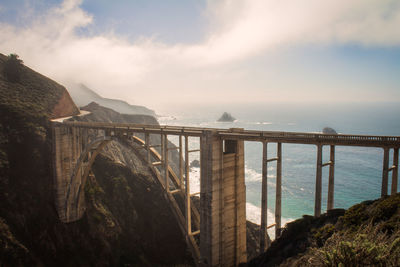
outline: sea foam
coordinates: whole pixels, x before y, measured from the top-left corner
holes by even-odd
[[[247,201],[246,206],[246,219],[251,222],[260,225],[261,223],[261,208]],[[190,185],[190,192],[195,193],[200,192],[200,168],[196,167],[191,167],[189,177]],[[269,208],[267,211],[267,224],[270,225],[275,223],[275,215]],[[273,240],[275,237],[275,228],[273,227],[268,230],[269,237]],[[291,218],[287,218],[281,217],[282,227],[287,223],[294,220]],[[254,172],[259,176],[259,175],[255,170]],[[250,168],[249,171],[253,171]]]

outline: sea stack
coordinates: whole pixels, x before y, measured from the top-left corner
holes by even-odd
[[[323,127],[322,133],[325,134],[334,134],[336,135],[337,133],[334,129],[329,127],[325,127],[324,129]]]
[[[220,118],[219,117],[218,122],[234,122],[236,120],[230,113],[224,112]]]

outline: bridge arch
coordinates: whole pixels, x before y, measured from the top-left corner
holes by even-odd
[[[69,182],[68,182],[65,200],[65,216],[67,220],[71,220],[71,216],[79,218],[81,217],[81,213],[85,211],[85,207],[79,208],[80,204],[83,200],[83,188],[92,166],[97,156],[107,144],[116,139],[110,136],[98,136],[88,144],[86,146],[84,150],[80,155],[71,174]],[[72,210],[77,212],[79,214],[71,214],[71,209],[70,209],[72,205],[76,206]],[[71,193],[72,190],[75,193]]]
[[[112,141],[120,142],[124,139],[133,141],[126,144],[130,149],[143,163],[147,165],[159,184],[164,188],[165,196],[173,207],[172,211],[181,227],[184,233],[186,230],[184,226],[185,218],[178,212],[173,209],[179,209],[178,205],[184,205],[184,203],[178,204],[171,194],[167,193],[164,174],[166,168],[169,177],[169,181],[173,187],[182,189],[184,187],[183,180],[177,176],[172,167],[168,164],[165,165],[165,160],[163,152],[159,153],[155,148],[161,146],[161,150],[166,139],[161,138],[161,145],[149,146],[149,137],[144,140],[134,135],[107,135],[99,136],[89,142],[82,151],[77,160],[69,179],[67,187],[63,213],[67,222],[79,220],[83,215],[85,211],[84,200],[84,187],[93,164],[96,158],[104,148],[108,144]],[[192,222],[195,228],[200,229],[200,214],[197,206],[190,205],[190,209],[192,214]],[[184,190],[175,190],[174,194],[180,195],[182,201],[185,198]],[[140,153],[140,149],[144,149],[147,153],[147,157]],[[199,258],[199,253],[197,250],[196,254]],[[157,170],[157,167],[161,167],[161,170]]]
[[[101,123],[90,123],[82,127],[82,122],[53,123],[53,152],[55,199],[56,208],[61,221],[66,223],[79,220],[84,215],[85,209],[84,187],[96,157],[109,142],[113,141],[132,140],[128,143],[131,150],[149,169],[156,178],[155,181],[163,188],[162,192],[184,236],[196,262],[200,259],[199,239],[200,229],[200,214],[198,206],[190,204],[192,195],[199,195],[199,193],[191,194],[188,185],[188,170],[183,176],[183,169],[189,170],[188,162],[184,163],[182,155],[183,151],[182,144],[185,137],[185,150],[188,150],[189,137],[201,138],[198,132],[186,136],[181,133],[177,134],[162,132],[148,131],[144,129],[136,129],[112,127],[103,127]],[[168,162],[168,151],[179,150],[179,171],[174,173],[174,168]],[[180,136],[180,144],[179,148],[171,146],[167,138],[170,134]],[[160,139],[151,139],[150,136],[160,137]],[[139,138],[141,133],[145,138]]]

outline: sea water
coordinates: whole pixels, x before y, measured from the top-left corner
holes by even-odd
[[[343,134],[392,135],[400,136],[400,105],[396,103],[358,103],[326,104],[304,103],[300,104],[286,103],[268,103],[270,104],[224,105],[210,105],[170,106],[160,111],[163,115],[159,117],[160,124],[188,126],[222,128],[241,128],[252,130],[301,132],[309,132],[320,133],[324,127],[330,127]],[[379,148],[347,147],[336,145],[335,154],[335,208],[347,208],[364,200],[375,199],[380,196],[382,173],[383,149]],[[313,215],[314,210],[316,165],[316,145],[282,144],[282,223],[284,224],[305,214]],[[246,219],[260,225],[261,209],[262,144],[258,142],[245,142]],[[268,164],[268,224],[274,223],[275,185],[276,163],[272,162]],[[326,211],[329,166],[323,169],[322,188],[322,210]],[[190,179],[192,192],[199,192],[200,182],[200,169],[191,167]],[[233,122],[216,122],[225,110],[237,119]],[[268,158],[276,157],[276,144],[271,142],[268,146]],[[329,161],[329,146],[325,146],[323,150],[323,162]],[[198,148],[199,142],[197,138],[192,138],[190,144],[191,148]],[[199,158],[199,154],[191,155],[190,161]]]

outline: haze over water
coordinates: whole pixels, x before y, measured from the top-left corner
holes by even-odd
[[[217,106],[213,105],[183,106],[172,106],[159,112],[166,116],[160,118],[160,124],[226,128],[240,128],[270,131],[313,132],[321,132],[324,127],[328,126],[334,128],[338,133],[349,134],[388,135],[400,135],[400,122],[397,117],[400,112],[400,106],[395,103],[373,103],[311,104],[276,103],[268,104]],[[383,150],[378,148],[346,147],[336,146],[335,183],[335,208],[347,208],[362,201],[380,197],[382,170]],[[316,159],[316,146],[311,145],[283,144],[282,181],[282,210],[283,222],[300,217],[304,214],[313,214],[314,202]],[[245,147],[247,218],[260,224],[259,210],[261,199],[261,171],[262,145],[258,142],[246,142]],[[268,167],[268,205],[271,213],[274,209],[275,199],[275,163],[270,163]],[[323,171],[322,209],[326,211],[328,172],[328,166]],[[232,123],[222,123],[216,121],[225,110],[229,112],[238,120]],[[276,153],[276,143],[271,143],[268,147],[269,157],[274,157]],[[323,153],[323,162],[329,161],[329,147],[325,146]],[[269,223],[274,223],[272,212],[269,217]],[[198,176],[198,170],[194,171],[193,177]]]

